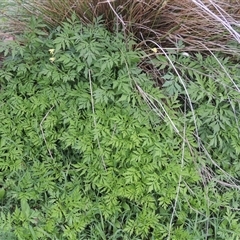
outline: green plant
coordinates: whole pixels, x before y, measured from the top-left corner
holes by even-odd
[[[210,56],[204,57],[199,53],[194,56],[170,53],[165,57],[158,55],[153,62],[156,68],[161,70],[165,81],[162,86],[162,90],[166,95],[171,96],[176,95],[181,104],[178,110],[183,114],[186,120],[185,124],[191,129],[191,125],[195,129],[193,133],[199,148],[199,154],[206,156],[195,160],[199,167],[205,192],[207,207],[206,215],[204,215],[208,227],[207,236],[200,235],[206,237],[213,237],[209,239],[221,239],[228,238],[235,239],[239,234],[236,226],[239,226],[239,222],[235,216],[235,212],[240,206],[237,204],[239,184],[239,165],[238,161],[239,157],[239,114],[240,110],[239,99],[239,66],[229,58],[219,53],[214,53]],[[227,221],[229,213],[232,217],[232,222],[228,225],[229,229],[223,223],[229,222]],[[195,209],[201,209],[200,204]],[[195,237],[198,232],[194,232]],[[191,203],[192,207],[196,204]],[[223,224],[226,227],[222,228]]]
[[[126,239],[158,237],[166,230],[163,223],[168,217],[160,224],[159,206],[165,212],[175,196],[175,187],[177,179],[177,168],[173,180],[167,184],[171,171],[178,161],[177,155],[161,149],[166,143],[162,142],[160,136],[161,120],[147,107],[137,89],[151,92],[160,98],[161,94],[152,87],[153,83],[137,66],[141,58],[141,52],[133,52],[131,48],[133,43],[131,39],[126,39],[120,34],[112,35],[98,22],[93,26],[83,27],[74,16],[47,36],[35,26],[42,27],[41,23],[32,19],[30,32],[26,33],[21,40],[24,44],[10,43],[3,66],[0,72],[2,93],[1,98],[2,107],[1,116],[1,156],[0,166],[3,176],[6,195],[2,201],[1,228],[3,232],[13,231],[18,239],[62,239],[101,238],[114,239],[114,236]],[[164,139],[169,134],[169,129],[165,127],[161,132]],[[197,180],[193,169],[190,174],[193,182]],[[178,147],[180,138],[170,144]]]
[[[207,128],[214,133],[215,126],[211,125],[214,121],[209,122],[211,115],[201,118],[201,106],[211,109],[209,102],[223,105],[227,98],[224,87],[211,85],[219,88],[217,99],[213,95],[214,89],[200,97],[194,92],[212,78],[205,79],[204,74],[208,61],[219,67],[212,57],[199,63],[200,55],[196,56],[197,60],[187,58],[172,54],[170,58],[185,80],[177,83],[180,87],[169,91],[169,85],[165,83],[162,90],[155,87],[155,82],[138,66],[146,56],[142,51],[133,50],[134,40],[119,33],[113,34],[106,30],[98,18],[93,25],[84,26],[75,15],[48,34],[43,29],[44,25],[40,20],[32,19],[30,23],[30,29],[15,42],[5,43],[0,50],[5,53],[5,58],[0,73],[1,96],[0,129],[1,138],[0,167],[5,195],[1,200],[0,228],[3,235],[10,234],[18,239],[173,239],[224,239],[230,236],[229,230],[236,235],[239,228],[239,214],[233,210],[238,208],[239,195],[237,190],[224,185],[231,183],[227,175],[220,174],[222,169],[231,173],[236,170],[237,165],[216,167],[224,153],[227,158],[238,157],[234,143],[227,151],[224,144],[206,147],[207,139],[201,129]],[[231,107],[217,108],[224,120],[219,119],[229,132],[228,121],[232,124],[233,132],[237,131],[237,119],[230,113]],[[154,62],[155,67],[172,73],[170,81],[178,81],[174,71],[165,63],[169,60],[158,55]],[[193,121],[192,109],[188,105],[186,93],[181,83],[185,83],[194,108],[196,121]],[[236,91],[232,90],[227,96],[236,99]],[[239,112],[237,102],[231,101],[236,112]],[[239,72],[238,68],[230,66],[233,73]],[[227,60],[221,59],[219,61],[229,67]],[[235,134],[236,139],[232,142],[237,143],[239,137]],[[225,76],[224,80],[229,84],[229,79]],[[238,78],[233,81],[238,85]],[[199,135],[202,139],[199,146]]]
[[[216,153],[212,157],[215,159],[219,159],[218,164],[225,167],[224,160],[226,158],[226,167],[230,160],[235,161],[239,156],[239,130],[238,126],[239,122],[238,116],[240,107],[239,102],[239,84],[240,80],[239,75],[239,66],[231,62],[229,58],[216,54],[204,58],[199,53],[194,56],[183,56],[169,55],[174,67],[168,65],[168,73],[163,76],[164,80],[163,89],[169,96],[177,94],[183,103],[187,100],[188,107],[186,109],[189,119],[195,126],[197,130],[198,136],[206,147],[207,151],[214,152],[218,149]],[[236,170],[231,170],[231,174],[236,175],[240,171]],[[157,61],[161,64],[162,58],[160,55]],[[194,113],[195,119],[190,117]]]

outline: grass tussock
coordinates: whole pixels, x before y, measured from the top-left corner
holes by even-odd
[[[28,21],[26,16],[33,15],[43,18],[48,25],[52,27],[59,25],[67,18],[69,18],[74,11],[84,24],[92,23],[94,19],[101,16],[109,30],[116,31],[122,30],[127,34],[132,34],[138,38],[140,46],[148,46],[148,39],[155,41],[164,48],[176,48],[177,42],[181,40],[185,43],[185,47],[184,51],[210,51],[221,51],[230,54],[235,54],[237,49],[229,48],[228,43],[232,41],[240,42],[239,27],[240,13],[239,15],[240,4],[239,0],[226,1],[192,0],[186,0],[182,1],[174,0],[149,0],[141,1],[133,0],[129,1],[117,0],[85,0],[81,1],[67,0],[58,0],[54,1],[48,0],[41,1],[37,0],[17,0],[14,5],[15,9],[18,7],[24,11],[20,12],[18,17],[11,18],[11,13],[7,13],[12,21],[12,29],[23,31],[24,25]]]

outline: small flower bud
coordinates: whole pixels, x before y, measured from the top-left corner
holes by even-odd
[[[157,53],[157,48],[152,48],[151,50],[155,53]]]
[[[53,57],[49,58],[49,60],[53,63],[55,59],[56,58]]]
[[[52,56],[53,54],[55,50],[56,49],[49,49],[49,52]]]

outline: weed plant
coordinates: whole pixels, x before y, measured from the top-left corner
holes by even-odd
[[[239,156],[240,152],[239,137],[239,90],[240,84],[239,49],[239,1],[181,1],[175,0],[135,1],[85,1],[14,0],[6,2],[1,0],[1,15],[9,20],[1,23],[1,38],[7,33],[11,35],[25,31],[24,35],[16,36],[16,41],[2,43],[0,49],[5,57],[0,70],[1,99],[0,126],[1,143],[0,158],[0,196],[1,202],[0,239],[202,239],[237,239],[239,235]]]
[[[32,18],[28,30],[18,41],[2,43],[1,51],[6,55],[0,73],[1,94],[0,131],[1,138],[0,165],[1,172],[0,179],[1,189],[5,189],[1,196],[0,237],[7,239],[178,239],[235,239],[240,235],[239,208],[239,117],[239,67],[224,56],[215,54],[206,58],[201,55],[185,56],[175,51],[169,52],[165,55],[157,54],[158,50],[152,49],[151,57],[139,49],[132,50],[136,44],[132,38],[120,33],[110,33],[99,18],[91,25],[85,25],[74,15],[49,33],[42,30],[47,26],[38,19]],[[148,60],[156,72],[161,71],[163,80],[161,87],[157,86],[153,74],[148,74],[139,66]]]

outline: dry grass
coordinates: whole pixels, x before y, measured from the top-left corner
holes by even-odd
[[[230,49],[227,44],[229,41],[233,40],[240,43],[240,34],[235,30],[240,28],[240,0],[181,0],[146,0],[142,1],[136,0],[48,0],[12,0],[15,4],[15,10],[17,6],[24,10],[21,15],[12,17],[7,13],[11,21],[11,27],[15,30],[22,31],[25,23],[29,14],[41,17],[52,27],[59,24],[75,12],[85,24],[93,22],[94,18],[102,16],[110,31],[121,30],[128,34],[134,34],[139,40],[139,45],[144,47],[148,39],[155,41],[164,48],[176,48],[176,43],[181,39],[186,45],[185,51],[205,51],[209,49],[213,51],[221,51],[230,54],[235,54],[237,49]]]

